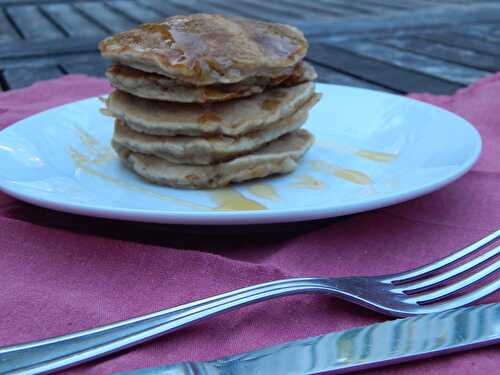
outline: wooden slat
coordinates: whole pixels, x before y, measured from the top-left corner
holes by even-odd
[[[396,7],[392,5],[385,2],[379,2],[368,0],[359,0],[351,2],[342,1],[349,4],[357,9],[362,10],[368,13],[373,13],[378,14],[383,13],[398,12],[402,11],[402,7]]]
[[[16,25],[23,35],[24,38],[28,40],[45,40],[56,39],[65,37],[65,34],[59,29],[48,19],[42,14],[36,6],[29,5],[27,6],[15,6],[6,8],[6,12]]]
[[[463,34],[469,36],[475,37],[488,42],[500,44],[500,32],[498,28],[500,23],[500,18],[499,21],[493,24],[489,24],[469,25],[467,27],[463,27],[457,28],[453,30],[454,33]]]
[[[307,2],[299,0],[283,0],[288,4],[292,6],[305,6],[314,8],[319,9],[323,9],[332,14],[342,17],[347,17],[358,16],[361,14],[366,14],[366,12],[361,12],[358,10],[353,9],[349,7],[342,6],[338,6],[338,4],[328,3],[320,3],[316,1],[307,1]]]
[[[413,9],[415,8],[415,4],[407,0],[403,1],[399,0],[363,0],[362,2],[366,4],[372,4],[382,6],[388,9],[389,10],[402,10]]]
[[[19,35],[15,30],[13,26],[7,18],[5,14],[3,9],[0,9],[0,43],[2,43],[19,39]]]
[[[431,5],[429,6],[437,5],[441,5],[445,4],[452,5],[470,5],[474,6],[479,3],[496,3],[499,1],[497,0],[417,0],[419,1],[426,5]]]
[[[499,21],[496,25],[496,26],[491,32],[491,36],[493,36],[495,38],[500,38],[500,23]]]
[[[32,57],[14,58],[8,58],[0,59],[0,70],[3,69],[25,67],[27,68],[32,67],[36,68],[50,65],[52,66],[56,65],[61,66],[65,64],[84,64],[100,60],[106,62],[97,51],[89,52],[82,53],[82,52],[58,54],[49,55]]]
[[[95,24],[91,22],[80,14],[69,4],[54,3],[54,4],[49,4],[41,5],[41,9],[56,23],[71,37],[90,36],[102,36],[106,34],[105,30],[99,27]]]
[[[223,9],[205,1],[199,2],[196,0],[171,0],[167,3],[161,2],[157,2],[154,0],[138,0],[142,4],[146,4],[152,8],[162,12],[163,13],[168,15],[179,14],[183,14],[179,11],[186,13],[200,12],[211,13],[222,13],[226,14],[253,18],[257,17],[262,18],[260,12],[258,16],[254,13],[251,14],[247,12],[239,10],[240,9],[226,7]],[[308,33],[310,23],[306,23],[288,19],[286,23],[293,23],[297,22],[301,23],[301,28],[304,33]],[[172,5],[176,8],[176,13],[167,12]],[[271,16],[268,20],[276,21]]]
[[[100,2],[82,2],[75,4],[75,7],[100,26],[111,33],[115,33],[129,29],[136,25],[137,23],[113,11]]]
[[[123,14],[139,23],[145,23],[157,21],[164,17],[156,11],[155,11],[150,8],[144,7],[139,5],[135,2],[128,0],[113,0],[106,3],[110,6]]]
[[[223,13],[228,14],[234,14],[256,19],[275,22],[280,22],[285,23],[289,22],[291,18],[285,15],[281,15],[278,11],[270,11],[268,8],[266,11],[262,11],[257,7],[242,3],[238,2],[231,2],[211,0],[204,0],[204,5],[209,4],[214,8],[213,12]],[[190,4],[190,6],[196,9],[198,4]]]
[[[354,43],[348,42],[335,43],[335,47],[341,48],[349,51],[393,65],[425,74],[431,76],[444,79],[464,85],[469,84],[489,74],[490,73],[475,69],[452,63],[436,60],[432,58],[401,50],[369,42],[362,42],[358,41]]]
[[[498,26],[497,24],[497,26],[493,31],[492,29],[491,36],[495,38],[500,38],[500,21]]]
[[[376,32],[396,32],[400,30],[405,30],[415,29],[424,30],[428,28],[438,27],[455,26],[458,24],[469,23],[473,20],[476,22],[498,22],[500,19],[500,4],[482,4],[470,8],[466,7],[456,7],[444,6],[420,9],[410,12],[404,12],[388,15],[380,15],[376,17],[370,16],[364,16],[342,19],[335,22],[319,19],[314,22],[293,22],[296,26],[306,28],[308,36],[317,35],[333,35],[358,37],[361,35],[369,36]]]
[[[238,6],[243,4],[247,7],[254,9],[258,9],[259,12],[264,13],[269,13],[273,15],[283,16],[287,18],[297,19],[306,18],[307,14],[304,14],[304,12],[298,12],[294,7],[290,7],[289,5],[277,2],[264,1],[246,0],[241,0],[237,2]]]
[[[200,2],[196,0],[170,0],[169,4],[175,5],[177,7],[185,10],[190,13],[202,12],[207,13],[223,13],[229,15],[240,15],[249,16],[245,12],[241,12],[227,7],[222,8],[215,4],[212,4],[206,1]]]
[[[168,2],[153,0],[138,0],[138,4],[144,7],[152,9],[156,11],[165,17],[182,14],[187,14],[192,12],[192,10],[187,8],[183,6],[178,6],[170,1]]]
[[[441,34],[428,34],[416,35],[416,36],[425,40],[429,40],[439,42],[443,44],[460,48],[480,52],[489,55],[500,56],[500,50],[497,43],[490,42],[474,37],[453,33],[443,33]]]
[[[38,3],[38,4],[43,2],[46,3],[66,3],[69,1],[67,0],[0,0],[0,6],[21,5],[33,5],[34,3]],[[96,1],[94,0],[71,0],[72,3],[79,2],[83,2]]]
[[[332,68],[336,70],[401,92],[428,92],[440,94],[449,94],[455,91],[462,86],[454,83],[432,77],[378,61],[362,57],[350,52],[327,45],[323,44],[311,44],[308,54],[308,59]]]
[[[295,0],[281,0],[281,2],[293,7],[298,10],[304,10],[311,14],[324,17],[324,16],[337,17],[342,17],[346,15],[342,10],[337,10],[330,6],[326,6],[322,5],[312,2],[307,2]],[[258,0],[258,2],[268,2],[268,0]]]
[[[463,26],[454,28],[451,31],[471,36],[482,38],[488,38],[498,25],[496,24],[480,24],[478,25],[468,25],[464,28]]]
[[[401,6],[411,10],[425,8],[429,8],[430,6],[431,5],[427,2],[422,0],[403,0],[405,1],[397,0],[368,0],[371,1],[375,1],[380,3],[389,4],[396,6]],[[441,5],[443,4],[439,4],[437,5]]]
[[[404,38],[385,39],[379,42],[406,50],[417,52],[416,53],[439,58],[451,62],[477,68],[482,70],[494,72],[500,70],[500,57],[488,55],[465,49],[445,45],[412,37],[402,37]]]
[[[23,41],[6,43],[0,44],[0,59],[16,58],[40,56],[47,56],[64,53],[76,53],[93,52],[97,50],[98,42],[102,39],[93,37],[85,38],[69,38],[58,40],[57,42],[51,41]]]
[[[370,14],[376,13],[374,9],[368,6],[364,6],[355,1],[349,2],[344,1],[340,0],[316,0],[315,2],[325,6],[332,6],[336,8],[344,9],[348,11],[352,12],[357,15]]]
[[[342,6],[338,6],[338,4],[330,3],[320,3],[315,1],[313,2],[307,2],[307,4],[316,6],[317,7],[327,9],[340,15],[343,17],[350,17],[362,15],[364,15],[367,13],[357,10],[353,9],[349,7]],[[299,1],[297,0],[292,0],[295,1]]]
[[[68,63],[62,64],[62,69],[66,72],[70,74],[85,74],[91,76],[101,77],[101,78],[105,76],[105,72],[110,63],[102,59],[97,58],[97,59],[89,61],[85,63]]]
[[[474,1],[468,0],[423,0],[429,3],[434,3],[440,5],[438,4],[446,3],[451,4],[470,5],[474,3]],[[480,2],[484,2],[484,0],[479,0]]]
[[[4,70],[3,75],[5,81],[9,89],[14,89],[23,87],[28,86],[34,83],[42,80],[46,80],[56,78],[63,75],[62,71],[56,66],[45,66],[41,67],[35,68],[32,67],[28,68],[24,67],[14,68]]]
[[[318,76],[317,82],[330,83],[340,85],[344,85],[348,86],[372,89],[379,91],[392,92],[396,91],[359,79],[354,77],[331,69],[327,67],[317,64],[313,63]]]

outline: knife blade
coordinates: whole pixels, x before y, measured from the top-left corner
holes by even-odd
[[[271,374],[275,375],[314,374],[330,371],[334,373],[343,373],[425,358],[452,352],[472,349],[478,347],[500,343],[500,302],[456,309],[443,312],[395,320],[285,343],[254,351],[230,356],[217,360],[202,362],[186,362],[120,373],[130,375],[230,375]]]

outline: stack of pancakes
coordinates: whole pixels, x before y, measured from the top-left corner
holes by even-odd
[[[103,40],[100,44],[101,54],[115,63],[107,70],[107,77],[115,88],[106,101],[106,112],[116,119],[112,145],[125,165],[147,180],[155,183],[184,188],[214,188],[241,181],[292,171],[315,140],[310,133],[300,128],[306,120],[308,111],[319,99],[312,82],[317,77],[313,67],[303,60],[307,50],[307,42],[300,31],[290,26],[256,21],[220,15],[196,14],[188,16],[173,16],[160,23],[146,24]]]

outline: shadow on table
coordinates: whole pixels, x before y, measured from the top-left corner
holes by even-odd
[[[217,226],[160,224],[123,221],[90,217],[56,211],[39,207],[18,201],[14,201],[0,209],[0,215],[13,219],[47,227],[69,230],[77,233],[100,236],[108,238],[187,250],[201,250],[216,253],[223,253],[227,251],[271,245],[292,239],[297,236],[320,229],[345,218],[339,218],[316,220],[304,222],[273,224]]]

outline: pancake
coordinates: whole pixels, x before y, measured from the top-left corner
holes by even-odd
[[[196,136],[221,134],[234,137],[251,132],[291,115],[301,108],[309,108],[317,102],[318,96],[314,91],[314,83],[307,82],[296,86],[271,89],[257,95],[225,102],[215,102],[206,104],[178,103],[142,99],[120,91],[113,91],[106,101],[107,109],[112,116],[123,121],[130,127],[136,131],[149,134],[170,136],[175,135],[183,135]]]
[[[233,182],[239,182],[264,177],[275,174],[282,174],[291,172],[297,167],[300,159],[314,142],[314,136],[302,128],[282,136],[260,149],[256,153],[239,157],[228,162],[206,166],[198,166],[173,164],[155,156],[135,153],[115,142],[111,143],[122,161],[126,166],[146,180],[158,184],[181,188],[215,188],[225,186]]]
[[[316,79],[317,75],[311,64],[305,62],[301,62],[295,66],[291,76],[284,76],[273,79],[254,77],[248,78],[238,83],[230,84],[219,84],[207,86],[194,86],[158,74],[145,72],[119,64],[114,64],[107,70],[106,75],[112,86],[118,89],[142,98],[161,100],[175,102],[197,102],[201,103],[213,101],[225,101],[263,92],[266,87],[279,85],[290,86]]]
[[[249,153],[289,132],[293,131],[301,127],[307,118],[307,110],[300,110],[294,114],[269,125],[255,132],[249,133],[237,138],[233,138],[225,136],[200,137],[178,136],[158,136],[139,133],[129,128],[120,120],[115,120],[115,128],[113,136],[113,141],[135,152],[154,155],[176,164],[184,164],[205,165],[225,161],[236,157],[240,155]]]
[[[132,67],[142,71],[155,73],[196,85],[208,85],[218,83],[237,83],[249,77],[268,77],[272,78],[291,75],[294,65],[302,60],[307,51],[308,45],[301,31],[291,26],[217,14],[194,14],[170,17],[159,23],[148,23],[107,38],[100,42],[99,47],[102,56],[120,64]]]

